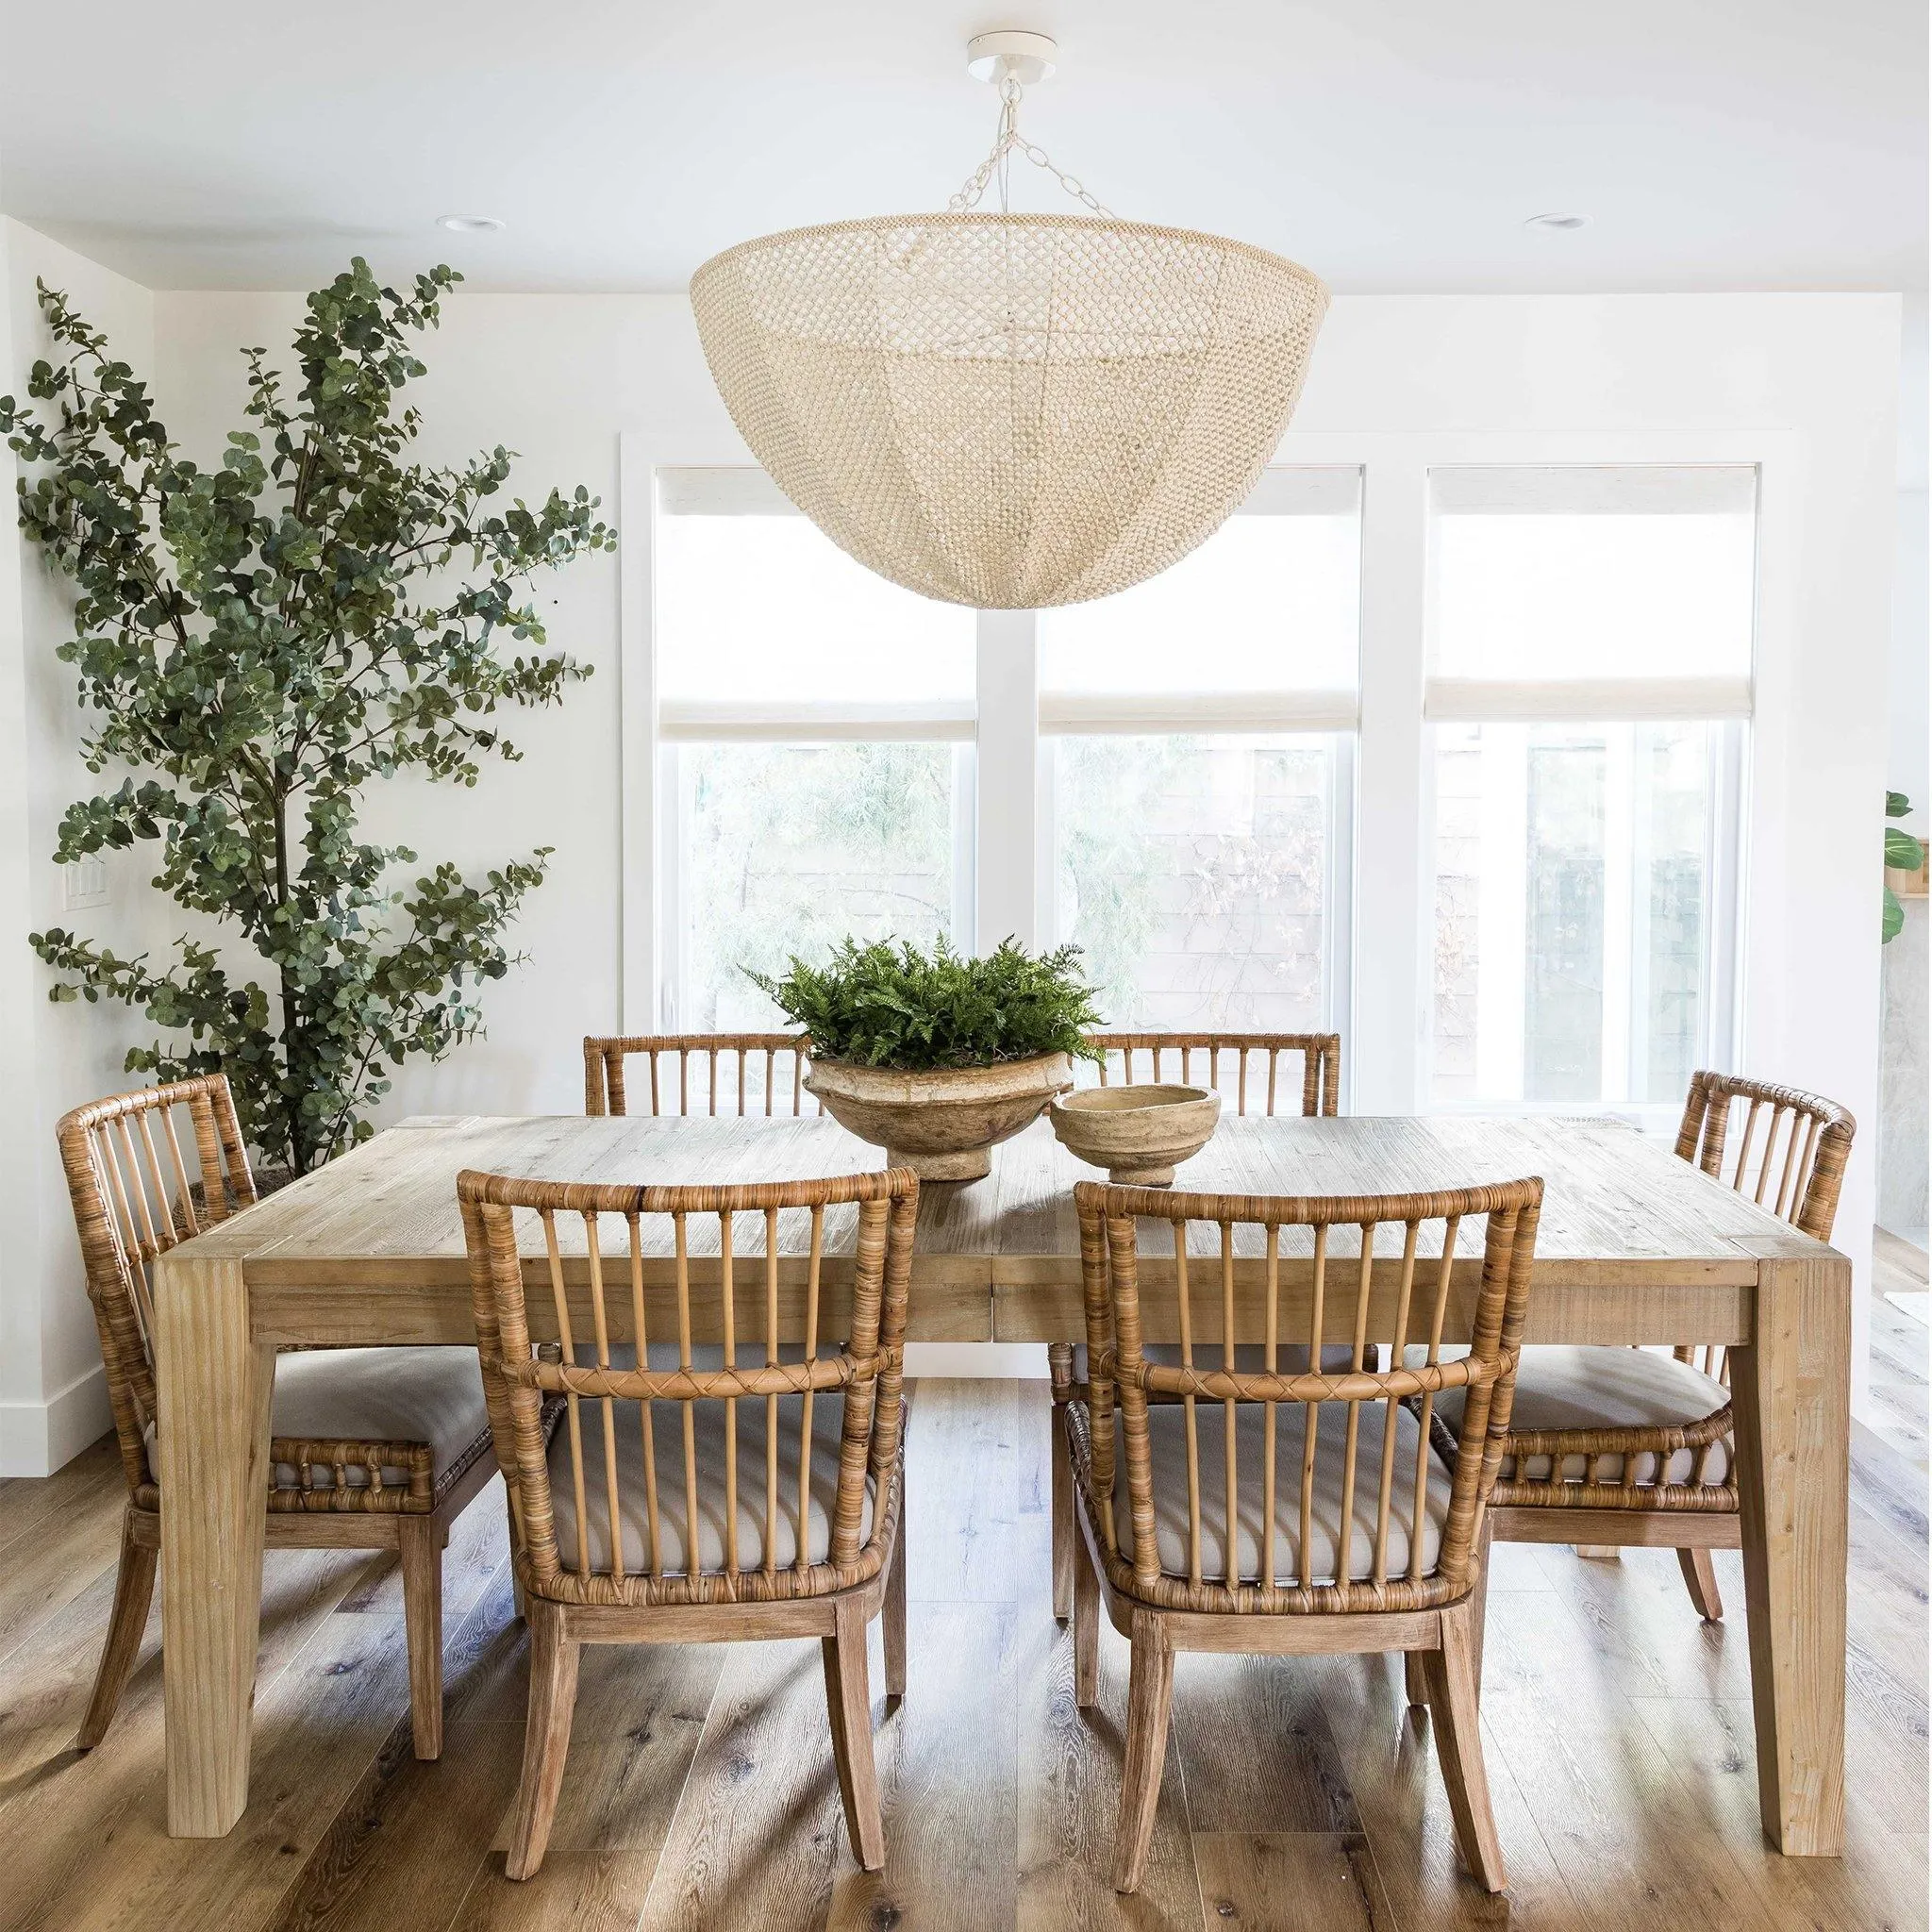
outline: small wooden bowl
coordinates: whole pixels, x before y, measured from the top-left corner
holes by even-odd
[[[1166,1187],[1174,1182],[1175,1164],[1191,1157],[1207,1144],[1218,1124],[1222,1097],[1214,1091],[1181,1085],[1130,1084],[1077,1090],[1053,1102],[1048,1111],[1056,1136],[1081,1160],[1108,1171],[1109,1180],[1118,1185]]]

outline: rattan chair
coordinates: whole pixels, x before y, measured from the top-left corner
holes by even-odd
[[[1206,1085],[1220,1091],[1224,1059],[1234,1062],[1236,1111],[1245,1116],[1250,1110],[1250,1060],[1266,1054],[1265,1075],[1256,1068],[1255,1095],[1270,1117],[1277,1111],[1277,1096],[1298,1091],[1300,1114],[1334,1116],[1338,1112],[1341,1053],[1339,1034],[1190,1033],[1156,1032],[1098,1032],[1089,1036],[1089,1043],[1102,1049],[1107,1057],[1097,1064],[1098,1084],[1111,1085],[1114,1055],[1120,1056],[1119,1076],[1124,1084],[1135,1082],[1137,1056],[1145,1055],[1144,1080],[1157,1083],[1166,1079],[1191,1083],[1201,1071],[1197,1057],[1206,1056]],[[1280,1062],[1284,1055],[1300,1060],[1299,1087],[1294,1086],[1292,1064],[1284,1081]]]
[[[420,1758],[436,1758],[441,1751],[441,1556],[454,1520],[494,1474],[483,1391],[471,1349],[456,1347],[299,1351],[278,1357],[272,1410],[266,1539],[269,1548],[363,1548],[399,1552],[405,1606],[414,1749]],[[89,1750],[104,1738],[139,1651],[150,1607],[161,1533],[151,1273],[158,1254],[256,1202],[257,1194],[226,1081],[215,1074],[103,1100],[66,1114],[57,1130],[97,1326],[115,1428],[129,1491],[108,1634],[77,1743]],[[193,1155],[185,1158],[176,1124],[186,1115]]]
[[[1724,1615],[1710,1552],[1741,1546],[1727,1371],[1722,1348],[1637,1349],[1542,1346],[1524,1350],[1511,1424],[1492,1499],[1492,1531],[1499,1540],[1600,1546],[1674,1546],[1691,1600],[1707,1622]],[[1813,1094],[1757,1081],[1698,1071],[1691,1080],[1674,1152],[1821,1241],[1829,1240],[1856,1123],[1846,1110]],[[1458,1402],[1452,1396],[1438,1406],[1433,1424],[1447,1442],[1461,1424]],[[1741,1109],[1742,1129],[1732,1139],[1732,1116]]]
[[[1422,1658],[1458,1844],[1469,1871],[1491,1892],[1506,1883],[1481,1754],[1474,1659],[1480,1648],[1485,1509],[1510,1404],[1542,1185],[1532,1180],[1427,1194],[1346,1198],[1194,1195],[1083,1183],[1075,1187],[1091,1385],[1065,1412],[1085,1547],[1075,1564],[1075,1703],[1096,1703],[1099,1607],[1133,1645],[1128,1724],[1113,1874],[1117,1890],[1139,1888],[1155,1819],[1177,1649],[1293,1654],[1403,1651]],[[1441,1341],[1453,1286],[1471,1307],[1473,1220],[1486,1222],[1469,1349],[1443,1354]],[[1465,1400],[1469,1443],[1443,1461],[1429,1442],[1432,1406],[1452,1390]],[[1401,1362],[1408,1340],[1423,1341],[1423,1361],[1378,1372],[1381,1347]],[[1152,1360],[1149,1340],[1177,1333],[1177,1359]],[[1324,1374],[1304,1371],[1340,1342],[1349,1354]],[[1461,1283],[1451,1282],[1459,1236],[1464,1253]],[[1306,1313],[1284,1321],[1284,1290]]]
[[[885,1853],[867,1684],[866,1626],[883,1607],[887,1693],[904,1695],[906,1670],[903,1491],[903,1341],[919,1183],[908,1169],[833,1179],[724,1186],[619,1187],[515,1179],[467,1172],[458,1177],[480,1356],[500,1462],[516,1506],[515,1561],[532,1640],[526,1740],[507,1869],[518,1880],[540,1869],[560,1786],[583,1642],[679,1642],[820,1636],[839,1784],[851,1844],[862,1867],[878,1870]],[[533,1357],[516,1217],[539,1224],[549,1291],[541,1316],[562,1339],[559,1362]],[[824,1275],[828,1213],[851,1224],[850,1303]],[[540,1405],[558,1393],[567,1398],[567,1419],[546,1449]],[[737,1261],[736,1217],[755,1217],[763,1253]],[[821,1348],[821,1318],[850,1307],[843,1347]],[[783,1242],[780,1219],[796,1209],[809,1222]],[[611,1328],[627,1326],[635,1341],[612,1346]],[[805,1250],[781,1266],[783,1245]]]
[[[587,1037],[583,1041],[586,1115],[626,1115],[625,1058],[647,1057],[651,1115],[692,1113],[695,1100],[702,1100],[702,1110],[714,1117],[720,1110],[720,1061],[726,1064],[725,1111],[741,1116],[759,1111],[768,1116],[786,1111],[794,1116],[820,1110],[802,1086],[808,1041],[804,1035],[778,1033]],[[660,1059],[675,1056],[675,1104],[673,1108],[668,1068],[660,1078]],[[694,1097],[691,1060],[700,1060],[699,1094]],[[781,1077],[781,1063],[790,1059],[789,1074]],[[755,1105],[762,1089],[762,1108]]]
[[[1224,1059],[1234,1061],[1236,1110],[1244,1116],[1250,1109],[1250,1058],[1266,1054],[1265,1079],[1257,1066],[1251,1091],[1270,1118],[1277,1112],[1277,1100],[1299,1095],[1298,1113],[1305,1117],[1337,1115],[1342,1054],[1339,1034],[1095,1032],[1088,1040],[1107,1056],[1096,1064],[1098,1085],[1110,1085],[1116,1070],[1123,1084],[1134,1084],[1138,1056],[1144,1056],[1144,1079],[1158,1084],[1164,1077],[1189,1083],[1197,1072],[1197,1056],[1207,1055],[1207,1084],[1220,1091]],[[1055,1342],[1048,1349],[1054,1414],[1050,1459],[1052,1487],[1051,1548],[1054,1614],[1062,1621],[1072,1614],[1074,1541],[1073,1484],[1059,1410],[1082,1390],[1085,1374],[1084,1349]],[[1289,1078],[1280,1078],[1282,1056],[1291,1056]],[[1292,1061],[1299,1057],[1299,1080],[1294,1079]]]

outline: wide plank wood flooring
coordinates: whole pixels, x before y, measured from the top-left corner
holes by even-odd
[[[1768,1927],[1857,1932],[1926,1925],[1926,1513],[1909,1441],[1857,1433],[1851,1525],[1848,1851],[1842,1861],[1780,1859],[1759,1836],[1740,1572],[1734,1557],[1717,1558],[1733,1622],[1700,1625],[1667,1551],[1585,1561],[1565,1548],[1497,1550],[1490,1613],[1483,1732],[1512,1891],[1490,1900],[1459,1874],[1426,1720],[1405,1712],[1398,1659],[1181,1657],[1165,1779],[1144,1891],[1124,1902],[1106,1884],[1126,1703],[1126,1646],[1104,1628],[1101,1709],[1084,1718],[1073,1706],[1071,1641],[1048,1609],[1046,1396],[1040,1383],[930,1381],[918,1390],[909,1448],[910,1696],[891,1709],[873,1682],[890,1864],[879,1875],[858,1872],[843,1840],[815,1643],[586,1652],[571,1756],[546,1866],[524,1886],[503,1877],[506,1822],[519,1770],[526,1648],[506,1575],[500,1486],[460,1522],[445,1581],[448,1742],[439,1765],[411,1757],[399,1583],[392,1559],[348,1553],[269,1554],[251,1807],[229,1840],[175,1843],[164,1832],[158,1616],[110,1737],[89,1757],[72,1751],[108,1612],[123,1478],[105,1442],[48,1481],[0,1483],[0,1926],[436,1931],[486,1928],[1429,1928],[1483,1924],[1602,1932]],[[1924,1390],[1924,1343],[1888,1368]]]

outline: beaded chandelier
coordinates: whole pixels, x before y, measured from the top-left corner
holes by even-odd
[[[1311,272],[1256,246],[1195,232],[1118,220],[1017,131],[1022,82],[1052,69],[1008,51],[989,59],[1001,92],[995,147],[943,212],[848,221],[780,233],[730,247],[696,271],[690,291],[706,357],[735,425],[787,496],[847,553],[889,580],[933,598],[987,608],[1037,608],[1104,597],[1157,575],[1197,546],[1233,512],[1257,483],[1293,411],[1329,294]],[[1090,213],[1037,216],[1006,211],[1007,169],[1014,152],[1052,173]],[[976,203],[996,177],[1003,209],[982,213]],[[1008,34],[981,40],[1050,46],[1041,36]]]

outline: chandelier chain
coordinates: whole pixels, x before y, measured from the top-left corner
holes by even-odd
[[[950,212],[965,212],[974,208],[997,174],[1002,211],[1008,211],[1008,165],[1014,152],[1054,176],[1069,195],[1101,218],[1112,219],[1112,213],[1078,179],[1058,167],[1041,146],[1021,137],[1018,127],[1018,111],[1023,91],[1018,80],[1008,75],[1000,84],[1001,111],[994,147],[947,204]]]

